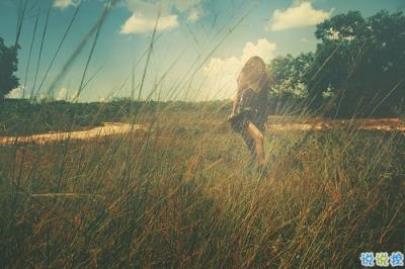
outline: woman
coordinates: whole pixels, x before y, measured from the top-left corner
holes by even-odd
[[[265,171],[264,135],[263,135],[268,114],[267,113],[267,100],[268,76],[266,72],[266,66],[263,60],[259,56],[254,56],[249,59],[243,67],[237,80],[238,87],[236,96],[233,101],[233,106],[231,115],[229,117],[232,129],[241,134],[249,150],[250,154],[249,165],[253,164],[255,159],[256,159],[259,171]]]

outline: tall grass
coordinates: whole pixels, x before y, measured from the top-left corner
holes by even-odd
[[[125,137],[100,138],[90,142],[70,141],[68,149],[62,143],[45,145],[3,146],[0,154],[1,200],[1,267],[12,268],[40,267],[63,268],[93,267],[114,268],[136,267],[157,268],[355,268],[359,265],[358,255],[362,250],[387,251],[402,250],[404,241],[404,166],[404,138],[402,134],[388,134],[357,131],[353,129],[305,134],[301,132],[276,132],[267,134],[267,151],[272,169],[268,177],[260,178],[255,173],[244,168],[246,152],[239,137],[231,133],[220,117],[205,118],[203,113],[192,113],[188,115],[157,113],[153,129],[146,133],[132,133]]]

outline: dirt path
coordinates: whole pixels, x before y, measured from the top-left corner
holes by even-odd
[[[123,134],[138,130],[143,130],[147,129],[142,125],[138,124],[133,125],[124,123],[104,123],[104,126],[97,127],[87,130],[67,132],[49,133],[32,135],[28,136],[8,136],[0,137],[0,145],[20,144],[31,143],[42,144],[66,140],[66,139],[79,140],[88,140],[100,137]]]
[[[141,130],[146,131],[146,126],[139,124],[132,125],[125,123],[111,122],[113,123],[104,123],[104,125],[100,127],[96,127],[88,130],[40,134],[25,136],[0,136],[0,145],[21,144],[31,143],[42,144],[66,140],[66,139],[79,140],[88,140],[101,137],[124,134],[134,131]],[[269,123],[268,128],[271,131],[308,131],[313,130],[317,131],[344,128],[355,126],[360,130],[381,131],[390,132],[397,131],[405,133],[405,126],[400,119],[384,119],[380,120],[357,120],[353,121],[347,120],[329,120],[306,123],[290,123],[286,122],[280,123]]]
[[[268,125],[269,130],[278,131],[308,131],[313,130],[317,131],[348,128],[355,126],[355,127],[360,130],[376,131],[395,132],[393,131],[405,132],[405,125],[401,123],[400,119],[385,119],[383,120],[356,120],[352,122],[349,120],[337,120],[323,121],[308,123],[277,123]]]

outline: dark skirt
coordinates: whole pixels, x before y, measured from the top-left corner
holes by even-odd
[[[238,110],[236,115],[230,121],[232,129],[238,133],[242,133],[246,131],[247,126],[249,122],[253,123],[257,128],[263,132],[265,129],[265,125],[267,118],[267,90],[262,90],[261,92],[257,93],[250,89],[248,89],[242,92],[240,97]]]

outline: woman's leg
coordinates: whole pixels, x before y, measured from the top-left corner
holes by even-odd
[[[252,138],[255,143],[256,157],[259,165],[264,165],[265,163],[264,143],[264,138],[263,134],[253,123],[249,122],[248,123],[247,128],[247,132],[251,138]]]
[[[241,132],[241,135],[244,141],[248,148],[249,153],[249,157],[248,166],[253,165],[256,157],[255,142],[253,138],[248,134],[246,130],[245,130]]]

